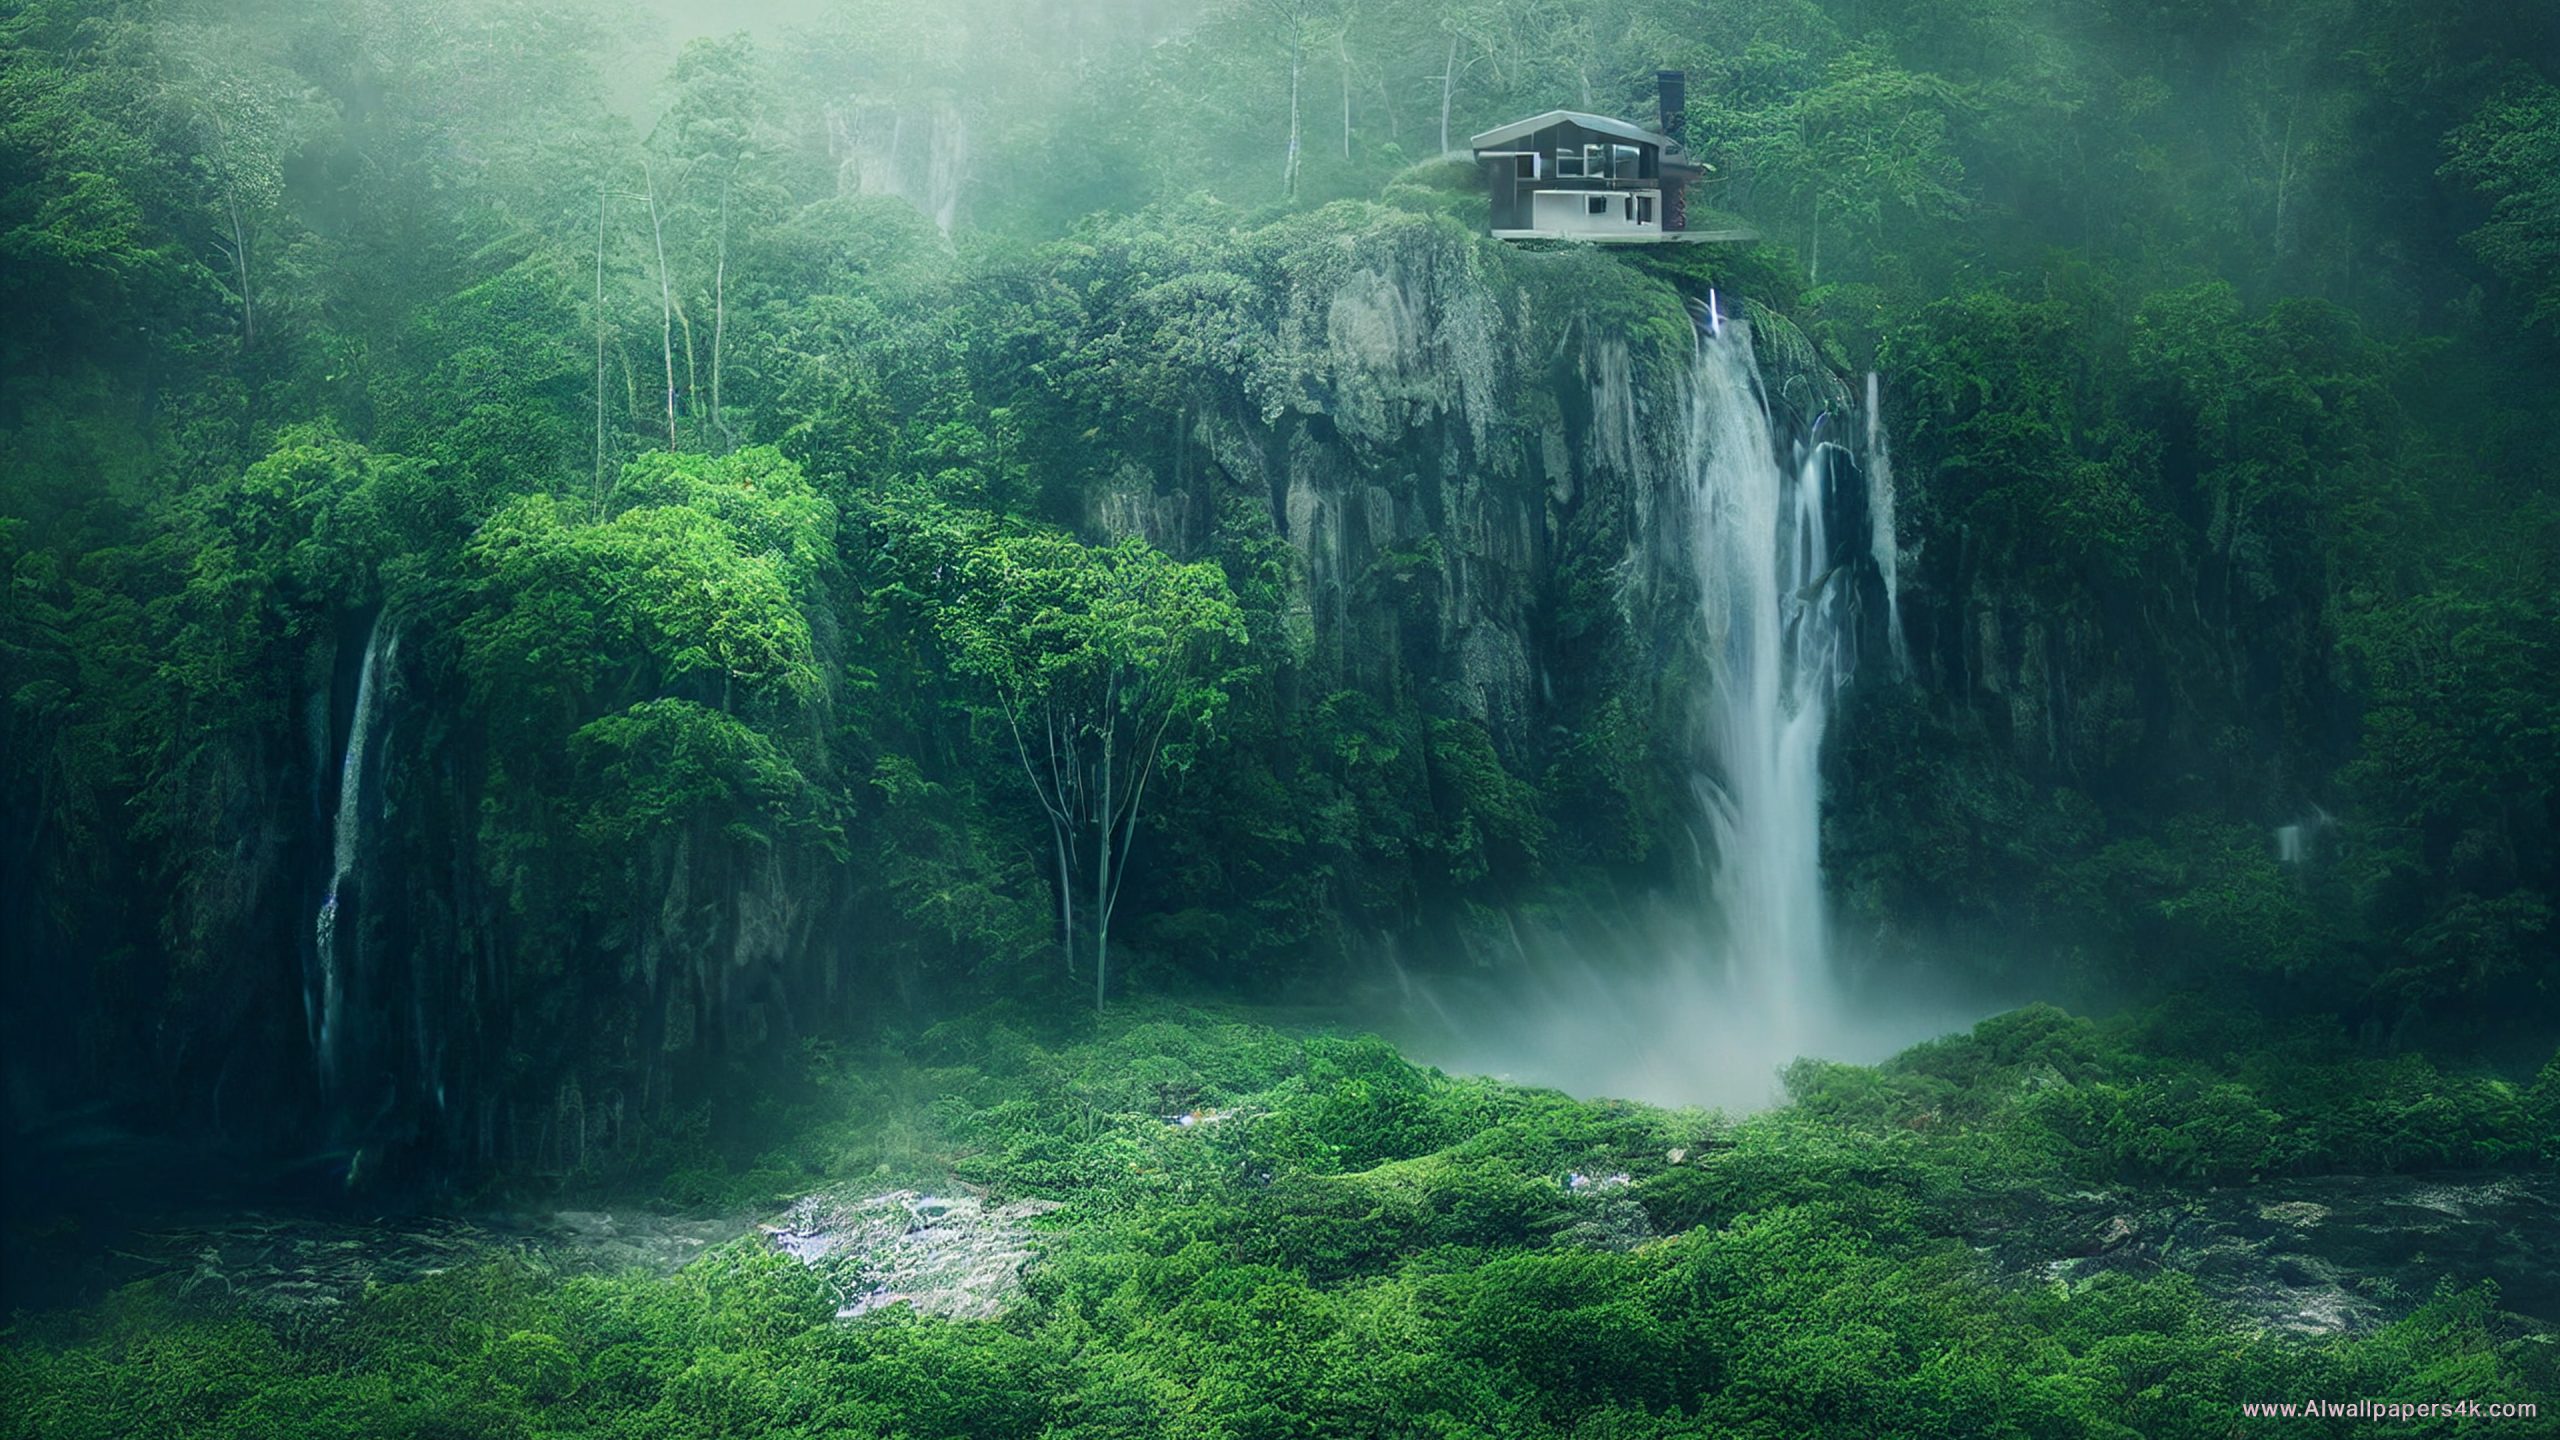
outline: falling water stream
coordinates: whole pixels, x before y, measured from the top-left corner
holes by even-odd
[[[1872,370],[1867,373],[1865,391],[1866,445],[1862,466],[1866,475],[1870,530],[1869,553],[1881,576],[1887,611],[1888,646],[1898,674],[1908,666],[1899,601],[1899,547],[1895,504],[1896,498],[1888,437],[1882,419],[1880,375]]]
[[[1690,555],[1699,597],[1701,640],[1708,661],[1695,791],[1713,842],[1708,892],[1729,1003],[1753,1016],[1775,1059],[1788,1058],[1820,1027],[1830,992],[1830,955],[1820,869],[1820,750],[1845,651],[1840,595],[1847,589],[1824,533],[1829,447],[1813,442],[1792,471],[1779,457],[1746,324],[1725,322],[1701,338],[1689,388],[1685,449]]]
[[[1857,995],[1834,944],[1821,860],[1822,750],[1835,702],[1859,665],[1862,640],[1902,669],[1891,467],[1878,410],[1880,384],[1869,376],[1862,427],[1844,423],[1857,399],[1782,330],[1776,381],[1763,377],[1752,328],[1761,311],[1701,308],[1694,357],[1681,394],[1675,467],[1658,481],[1648,533],[1640,536],[1641,594],[1686,597],[1657,612],[1684,654],[1696,839],[1694,881],[1633,914],[1599,917],[1523,943],[1495,972],[1450,984],[1412,982],[1421,1002],[1407,1048],[1431,1062],[1560,1086],[1580,1093],[1753,1108],[1778,1098],[1778,1071],[1801,1055],[1866,1061],[1967,1022],[1981,1012],[1949,997]]]
[[[306,995],[306,1016],[323,1092],[333,1089],[338,1081],[338,1058],[344,1035],[351,952],[357,949],[342,915],[342,891],[357,868],[363,837],[363,793],[369,740],[376,721],[382,666],[397,656],[398,635],[378,616],[366,640],[342,763],[331,840],[331,867],[316,918],[317,997]]]

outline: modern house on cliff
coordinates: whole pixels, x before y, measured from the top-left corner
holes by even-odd
[[[1658,74],[1663,130],[1657,133],[1609,117],[1557,109],[1474,135],[1470,142],[1491,194],[1491,234],[1504,239],[1571,239],[1607,243],[1650,243],[1748,239],[1748,231],[1692,231],[1688,224],[1686,188],[1712,168],[1690,158],[1678,137],[1684,120],[1685,86],[1682,72],[1666,71]]]

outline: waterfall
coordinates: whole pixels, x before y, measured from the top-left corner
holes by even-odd
[[[860,101],[827,108],[828,146],[836,167],[839,194],[891,195],[905,200],[929,217],[946,236],[954,230],[968,174],[970,151],[969,126],[955,106],[937,103],[917,107],[912,126],[908,106]]]
[[[1747,324],[1735,319],[1701,334],[1689,388],[1685,442],[1689,513],[1688,552],[1698,588],[1701,643],[1708,663],[1694,785],[1715,846],[1708,882],[1729,1002],[1749,1015],[1772,1063],[1790,1059],[1817,1029],[1831,989],[1827,928],[1820,872],[1820,752],[1831,700],[1842,676],[1847,605],[1825,530],[1827,484],[1837,447],[1813,443],[1793,471],[1779,458]]]
[[[2308,864],[2324,832],[2336,823],[2335,818],[2315,803],[2303,819],[2276,827],[2273,832],[2278,862],[2289,867],[2299,868]]]
[[[1629,476],[1633,533],[1621,601],[1675,690],[1662,697],[1683,715],[1693,803],[1691,886],[1564,921],[1458,976],[1407,984],[1421,996],[1399,1041],[1428,1063],[1559,1086],[1578,1093],[1755,1110],[1779,1098],[1778,1070],[1803,1055],[1866,1062],[1981,1018],[1974,997],[1944,991],[1926,977],[1873,970],[1834,936],[1822,868],[1822,749],[1836,703],[1863,655],[1899,647],[1891,480],[1874,388],[1869,389],[1863,447],[1845,422],[1857,399],[1795,328],[1761,308],[1716,295],[1699,307],[1688,372],[1651,407],[1625,404],[1610,366],[1594,366],[1587,465],[1616,467],[1621,410],[1642,427],[1649,461]]]
[[[956,222],[968,155],[968,138],[965,124],[954,114],[937,116],[928,147],[923,199],[919,202],[945,235],[950,235]]]
[[[334,1089],[338,1079],[338,1056],[344,1040],[350,949],[361,950],[360,941],[350,946],[341,913],[341,891],[355,871],[363,846],[362,798],[369,740],[377,718],[380,671],[385,662],[396,659],[398,636],[379,614],[369,632],[363,656],[339,778],[337,806],[332,824],[331,867],[315,923],[318,993],[316,999],[306,993],[306,1013],[313,1026],[311,1039],[323,1090]]]
[[[1882,424],[1879,375],[1871,369],[1865,378],[1866,447],[1862,465],[1867,479],[1867,497],[1870,528],[1869,553],[1882,578],[1887,607],[1888,644],[1898,674],[1908,669],[1898,598],[1898,546],[1895,509],[1895,493],[1888,441]]]

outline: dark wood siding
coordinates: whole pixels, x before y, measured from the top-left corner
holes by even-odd
[[[1491,228],[1499,230],[1525,228],[1529,225],[1528,189],[1517,179],[1516,157],[1502,155],[1490,157],[1484,162],[1488,175],[1488,187],[1491,197]]]
[[[1535,191],[1584,190],[1618,192],[1639,188],[1659,188],[1663,193],[1655,220],[1666,230],[1682,229],[1685,221],[1685,184],[1688,174],[1675,163],[1666,175],[1661,146],[1594,129],[1568,120],[1560,120],[1499,144],[1498,151],[1534,151],[1540,158],[1540,176],[1534,180],[1519,178],[1514,154],[1487,154],[1482,158],[1490,199],[1490,228],[1497,230],[1528,230],[1537,228],[1533,195]],[[1637,152],[1635,171],[1629,178],[1559,175],[1557,159],[1561,152],[1580,156],[1586,146],[1632,146]]]

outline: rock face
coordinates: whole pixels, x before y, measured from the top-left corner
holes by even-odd
[[[838,1295],[840,1319],[903,1303],[922,1313],[957,1319],[992,1319],[1020,1296],[1019,1270],[1031,1254],[1031,1220],[1062,1207],[1059,1202],[1032,1199],[991,1206],[971,1195],[933,1195],[903,1190],[863,1195],[824,1191],[797,1200],[780,1221],[760,1227],[774,1246],[824,1274]]]
[[[1541,856],[1607,867],[1642,884],[1671,883],[1693,863],[1691,786],[1707,657],[1689,518],[1699,276],[1679,279],[1589,247],[1540,250],[1493,244],[1444,218],[1374,206],[1341,206],[1242,237],[1180,277],[1098,303],[1085,323],[1110,339],[1111,382],[1155,401],[1111,446],[1125,461],[1088,492],[1081,527],[1099,539],[1134,534],[1183,557],[1284,554],[1289,605],[1284,724],[1326,765],[1331,711],[1347,699],[1400,736],[1395,753],[1484,751],[1552,834]],[[1451,820],[1447,832],[1362,863],[1333,893],[1330,943],[1356,959],[1415,935],[1423,964],[1507,964],[1520,950],[1510,911],[1536,903],[1534,862],[1435,873],[1431,857],[1481,842]],[[1783,317],[1753,305],[1748,314],[1775,432],[1797,462],[1855,432],[1856,398]],[[1860,650],[1885,651],[1889,608],[1867,549],[1868,505],[1858,485],[1829,484],[1834,535],[1854,538],[1859,561],[1840,567]],[[1391,821],[1456,813],[1447,772],[1396,782]]]
[[[2460,1286],[2495,1279],[2502,1307],[2547,1323],[2560,1323],[2560,1255],[2550,1242],[2560,1231],[2560,1182],[2545,1175],[2314,1177],[2208,1191],[2119,1190],[2011,1196],[1987,1226],[1982,1246],[2009,1275],[2025,1283],[2069,1283],[2105,1273],[2183,1272],[2250,1322],[2267,1329],[2307,1334],[2361,1332],[2398,1319],[2447,1279]]]
[[[1523,765],[1592,657],[1566,653],[1553,623],[1561,574],[1579,564],[1601,574],[1620,568],[1638,542],[1647,486],[1677,465],[1680,389],[1692,333],[1678,293],[1607,257],[1589,253],[1529,253],[1487,244],[1447,220],[1374,208],[1343,207],[1267,232],[1224,260],[1243,275],[1191,275],[1128,299],[1122,324],[1229,337],[1167,379],[1181,403],[1160,465],[1121,473],[1089,497],[1086,528],[1105,535],[1134,533],[1185,556],[1208,552],[1219,524],[1245,504],[1297,555],[1298,645],[1319,683],[1482,723],[1506,761]]]

